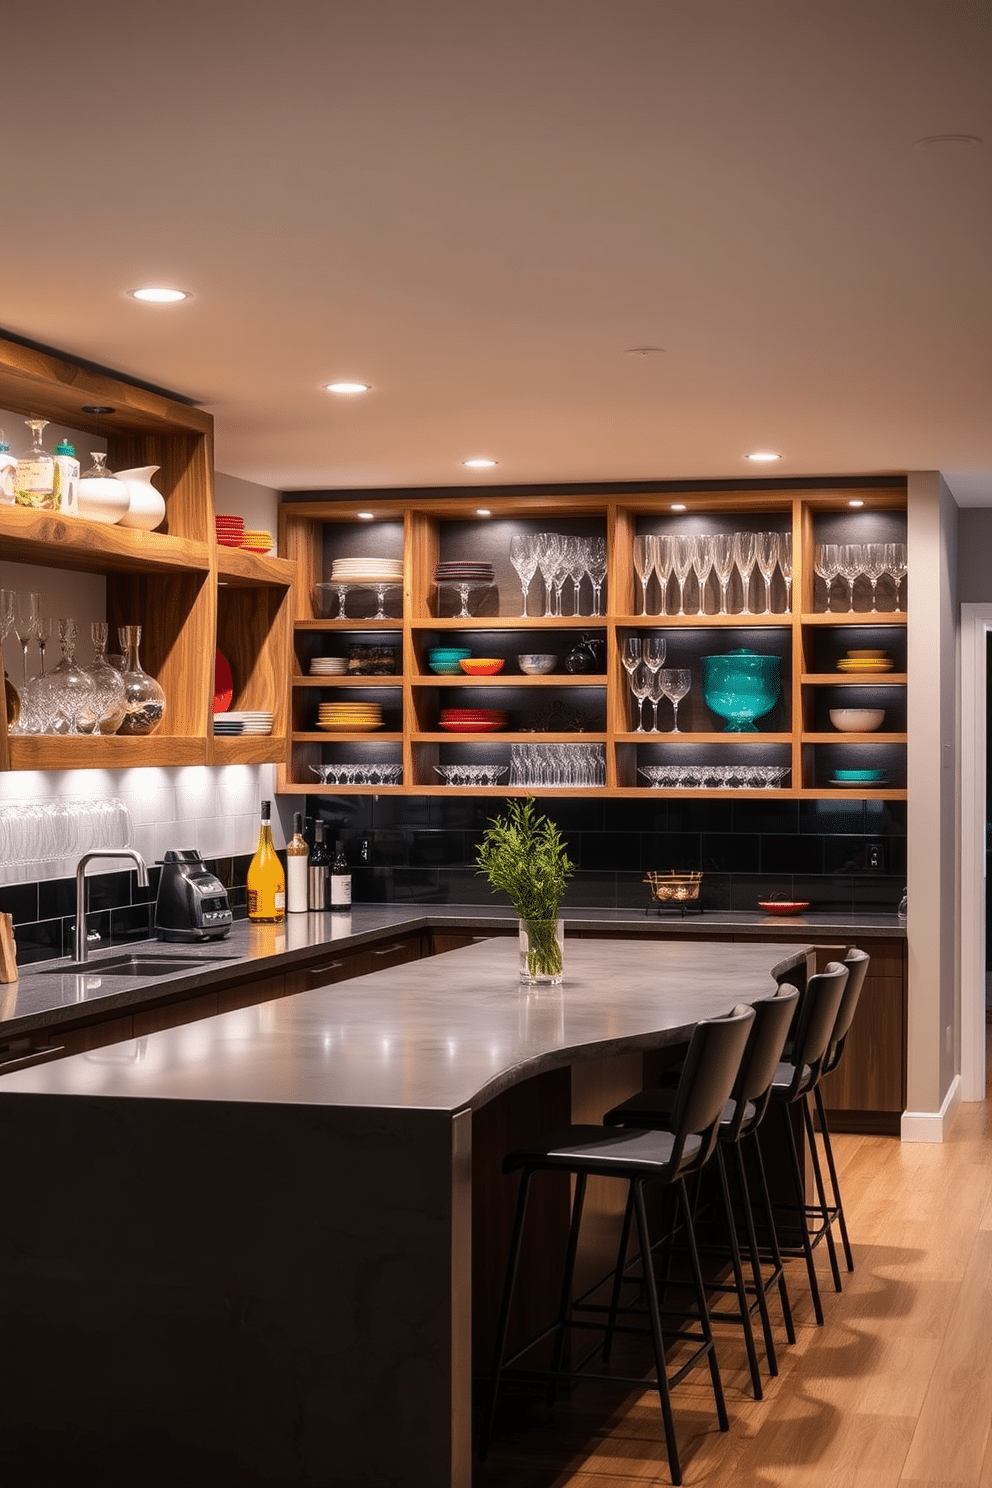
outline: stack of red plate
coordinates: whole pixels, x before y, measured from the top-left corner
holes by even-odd
[[[506,727],[506,713],[500,709],[453,708],[441,710],[438,726],[444,731],[469,733],[498,731]]]
[[[215,522],[217,541],[222,545],[234,547],[240,547],[245,534],[244,519],[239,516],[216,514]]]

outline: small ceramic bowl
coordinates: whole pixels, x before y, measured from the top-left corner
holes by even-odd
[[[841,708],[843,709],[830,709],[829,716],[834,727],[843,732],[873,732],[881,726],[885,718],[885,709]]]
[[[558,655],[542,654],[519,654],[516,659],[521,671],[528,675],[542,675],[552,672],[558,664]]]
[[[430,670],[437,675],[447,676],[458,675],[462,675],[460,662],[456,660],[448,661],[435,661],[433,660],[429,662]]]
[[[430,649],[428,656],[430,661],[450,661],[457,662],[471,656],[471,649],[454,647],[450,648],[435,647]]]
[[[774,915],[785,916],[800,914],[811,906],[809,901],[779,901],[758,901],[758,907],[766,913]]]
[[[462,671],[469,675],[487,676],[496,674],[501,671],[506,662],[501,658],[465,658],[460,660],[459,665]]]
[[[836,769],[834,773],[836,779],[841,780],[859,782],[870,782],[880,780],[884,777],[884,769]]]

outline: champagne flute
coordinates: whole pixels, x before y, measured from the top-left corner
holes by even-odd
[[[587,570],[593,587],[594,595],[593,615],[597,616],[601,615],[601,590],[607,574],[607,547],[605,538],[595,537],[589,540],[587,547]]]
[[[729,584],[734,564],[734,539],[731,533],[715,533],[711,539],[711,546],[713,565],[720,586],[721,596],[719,614],[728,615],[727,597]]]
[[[782,533],[780,537],[778,563],[784,581],[786,590],[786,600],[785,613],[791,613],[792,606],[791,597],[792,569],[792,533]]]
[[[23,683],[28,684],[28,652],[30,641],[35,637],[40,619],[40,592],[19,592],[16,596],[16,610],[15,633],[22,648],[23,662]]]
[[[742,581],[743,595],[742,611],[750,614],[750,583],[756,559],[756,533],[739,530],[734,535],[735,562]]]
[[[640,614],[647,615],[647,589],[655,563],[655,537],[649,534],[635,535],[633,546],[633,561],[642,589],[642,602]]]
[[[895,595],[894,605],[896,611],[900,611],[899,596],[900,581],[905,578],[907,571],[907,552],[905,543],[891,543],[886,545],[886,564],[885,571],[893,580]]]
[[[669,535],[657,535],[656,540],[654,569],[660,588],[660,601],[659,614],[668,614],[667,592],[673,564],[672,539]]]
[[[765,589],[764,612],[771,613],[771,579],[778,562],[779,552],[779,534],[774,532],[761,532],[756,535],[756,559],[758,568],[764,582]]]
[[[692,567],[695,550],[695,538],[690,535],[678,535],[673,538],[672,549],[673,566],[676,578],[679,585],[679,609],[677,613],[681,616],[685,616],[684,601],[684,588],[686,579]]]
[[[628,686],[633,689],[633,675],[642,660],[642,638],[638,636],[628,636],[624,641],[621,653],[621,660],[628,676]]]
[[[689,693],[691,686],[691,672],[687,669],[665,669],[659,674],[662,679],[664,694],[673,704],[673,727],[671,732],[682,732],[678,726],[677,718],[679,702]]]
[[[537,565],[540,570],[545,589],[545,618],[553,615],[552,601],[553,597],[552,581],[559,564],[564,539],[560,533],[544,532],[537,535]]]
[[[588,565],[587,546],[586,539],[579,537],[572,537],[566,545],[566,561],[567,571],[573,585],[573,616],[581,614],[580,595],[581,582],[587,571]]]
[[[711,539],[709,535],[699,535],[694,538],[692,561],[692,566],[697,580],[698,592],[698,614],[703,616],[706,612],[705,607],[705,590],[708,579],[713,567],[713,557]]]
[[[49,617],[39,619],[35,637],[40,656],[41,676],[46,675],[45,658],[46,647],[52,636],[53,628],[53,620]]]

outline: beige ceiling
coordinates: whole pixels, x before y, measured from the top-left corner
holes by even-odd
[[[992,8],[987,0],[722,0],[327,0],[323,2],[54,0],[39,8],[15,3],[3,15],[1,325],[7,330],[187,395],[215,413],[219,470],[281,489],[751,476],[744,453],[763,446],[783,452],[777,475],[943,468],[961,499],[992,505]],[[140,307],[123,292],[148,281],[180,285],[194,296],[178,309]],[[319,386],[336,376],[368,380],[374,390],[361,400],[332,400]],[[497,471],[473,478],[459,463],[477,453],[499,459]],[[922,137],[978,135],[985,144],[920,146]]]

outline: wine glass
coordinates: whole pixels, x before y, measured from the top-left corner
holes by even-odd
[[[684,591],[685,581],[693,565],[695,550],[695,538],[690,535],[676,535],[672,541],[672,553],[673,567],[679,587],[679,609],[677,613],[681,616],[685,616],[684,601]]]
[[[900,611],[899,598],[899,587],[907,572],[907,552],[905,543],[890,543],[885,545],[886,549],[885,572],[892,578],[895,592],[895,610]]]
[[[646,732],[643,723],[643,703],[650,697],[652,682],[652,671],[642,662],[636,669],[631,678],[631,690],[638,704],[638,723],[635,732]]]
[[[624,641],[621,653],[621,659],[628,676],[628,685],[633,688],[633,674],[642,661],[642,638],[638,636],[628,636]]]
[[[872,600],[871,609],[873,613],[877,613],[877,583],[886,571],[886,559],[885,544],[873,542],[863,545],[864,553],[862,569],[872,586]]]
[[[792,567],[792,533],[787,533],[780,534],[778,564],[786,587],[786,598],[785,613],[791,613],[792,606],[791,599]]]
[[[605,538],[594,537],[589,540],[587,546],[587,569],[594,591],[593,615],[597,616],[601,615],[601,590],[607,574],[607,547]]]
[[[667,596],[668,585],[672,570],[673,559],[672,548],[672,538],[667,535],[657,535],[656,541],[654,570],[660,587],[660,599],[659,614],[668,614]]]
[[[15,632],[18,640],[22,647],[23,663],[23,683],[28,684],[28,650],[30,642],[36,635],[40,619],[40,592],[21,592],[16,594],[16,609]]]
[[[771,579],[778,562],[779,552],[779,534],[774,532],[759,532],[756,536],[756,559],[758,568],[764,582],[765,589],[764,612],[768,614],[771,610]]]
[[[532,535],[516,534],[511,537],[509,554],[511,563],[516,571],[521,584],[523,605],[521,615],[526,618],[528,612],[528,590],[538,565],[538,556],[536,540]]]
[[[553,615],[552,600],[553,596],[552,581],[559,563],[564,539],[561,534],[549,532],[537,534],[537,565],[540,570],[545,590],[545,618]]]
[[[586,540],[580,537],[574,537],[569,539],[566,545],[566,562],[567,572],[573,583],[573,616],[581,614],[580,593],[581,582],[587,571],[588,564]]]
[[[678,726],[677,718],[679,704],[691,689],[691,673],[689,669],[665,669],[659,674],[662,680],[663,692],[673,704],[673,727],[671,732],[681,732]]]
[[[647,615],[647,587],[655,565],[655,537],[649,534],[636,535],[633,544],[633,561],[642,589],[642,601],[640,614]]]
[[[854,586],[857,578],[863,570],[863,545],[852,543],[839,545],[839,573],[848,585],[848,612],[854,612]]]
[[[705,605],[705,590],[708,579],[713,567],[713,557],[711,541],[709,535],[697,535],[694,540],[693,545],[692,566],[696,577],[698,589],[698,615],[706,614]]]
[[[713,568],[716,573],[721,593],[719,613],[725,616],[728,612],[727,601],[728,588],[734,564],[734,539],[731,533],[715,533],[711,539],[711,547]]]
[[[814,573],[823,580],[826,590],[824,612],[829,612],[830,608],[831,592],[832,583],[840,571],[840,559],[839,546],[834,543],[821,543],[816,546],[814,553]]]
[[[0,589],[0,646],[7,637],[14,623],[16,608],[16,595],[14,590]],[[5,704],[7,720],[10,725],[17,724],[20,713],[20,699],[16,689],[8,678],[0,656],[0,672],[3,676]]]
[[[561,616],[563,612],[562,603],[564,585],[570,574],[571,557],[576,539],[569,536],[562,536],[558,559],[552,577],[554,592],[554,615]]]
[[[734,535],[735,563],[741,578],[743,593],[742,611],[750,614],[750,583],[756,559],[756,533],[739,530]]]
[[[653,709],[653,718],[650,732],[658,732],[658,706],[663,697],[667,696],[664,685],[662,669],[651,670],[649,698]]]

